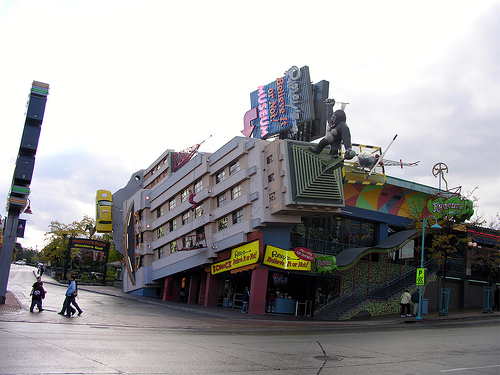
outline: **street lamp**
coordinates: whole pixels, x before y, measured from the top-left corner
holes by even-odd
[[[424,247],[425,231],[428,221],[429,218],[434,218],[435,222],[436,223],[430,227],[435,229],[439,229],[443,228],[438,224],[438,222],[437,218],[433,215],[432,215],[428,217],[423,219],[422,238],[421,262],[420,268],[424,268]],[[422,285],[420,285],[419,295],[419,299],[418,314],[416,318],[416,320],[424,320],[421,316],[422,302]]]
[[[23,213],[28,214],[33,214],[33,213],[30,206],[30,201],[28,197],[27,199],[27,206],[24,210]]]

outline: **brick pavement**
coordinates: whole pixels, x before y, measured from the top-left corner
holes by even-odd
[[[17,312],[21,310],[21,304],[18,300],[11,292],[7,291],[5,304],[0,304],[0,314]]]

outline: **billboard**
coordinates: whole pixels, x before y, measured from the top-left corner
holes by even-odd
[[[300,68],[293,66],[281,77],[266,85],[260,86],[255,91],[250,94],[252,108],[245,116],[244,123],[245,128],[242,132],[245,136],[264,139],[281,132],[290,128],[293,132],[297,130],[297,126],[304,123],[314,121],[315,115],[313,97],[313,89],[310,78],[309,69],[307,66]]]

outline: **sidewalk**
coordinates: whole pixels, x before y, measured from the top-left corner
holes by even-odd
[[[315,320],[314,318],[298,317],[292,315],[274,314],[255,315],[247,314],[241,314],[240,309],[235,309],[219,307],[208,307],[196,304],[190,304],[183,302],[163,301],[162,299],[147,297],[122,292],[122,290],[111,286],[87,285],[79,285],[80,290],[132,300],[178,310],[195,313],[217,318],[232,319],[246,319],[266,321],[301,322],[324,324],[387,324],[412,323],[427,323],[458,320],[494,319],[500,322],[500,312],[484,313],[481,308],[462,309],[450,310],[448,315],[440,316],[437,310],[431,310],[428,314],[422,315],[423,321],[416,321],[414,317],[406,318],[402,318],[397,314],[393,314],[374,317],[370,316],[341,321],[329,321]],[[11,292],[7,291],[5,304],[0,306],[0,314],[19,311],[21,308],[21,304]],[[44,282],[58,285],[63,285],[54,280]]]

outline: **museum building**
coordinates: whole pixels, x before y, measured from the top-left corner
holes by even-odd
[[[330,296],[338,294],[347,281],[337,269],[350,269],[368,257],[361,251],[354,251],[354,256],[344,256],[354,249],[376,249],[379,244],[389,243],[380,253],[392,253],[391,257],[380,255],[380,261],[414,265],[413,239],[417,236],[415,232],[406,230],[411,221],[410,208],[413,202],[425,202],[438,193],[437,189],[384,175],[367,181],[351,179],[346,171],[348,167],[343,158],[333,158],[326,152],[317,155],[308,150],[309,142],[277,139],[271,141],[244,137],[235,137],[214,153],[196,153],[189,155],[167,150],[148,168],[134,173],[126,186],[113,194],[113,228],[115,248],[123,254],[123,290],[130,293],[176,301],[228,308],[241,308],[244,288],[250,289],[249,314],[265,314],[269,309],[269,291],[277,295],[275,312],[310,316]],[[379,259],[375,250],[369,260],[374,265]]]

